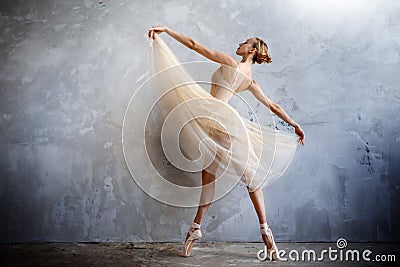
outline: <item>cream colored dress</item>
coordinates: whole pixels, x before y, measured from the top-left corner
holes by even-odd
[[[239,88],[246,86],[250,83],[244,75],[240,75],[240,68],[235,69],[222,65],[211,76],[211,91],[215,93],[216,98],[200,86],[191,76],[185,67],[175,56],[159,35],[155,35],[152,45],[149,70],[152,76],[153,90],[157,90],[160,98],[158,104],[161,111],[160,116],[162,123],[161,141],[165,155],[172,164],[183,171],[196,172],[204,170],[215,175],[220,186],[230,188],[240,181],[252,190],[272,184],[284,173],[291,161],[298,145],[298,136],[294,133],[277,130],[273,127],[259,124],[241,116],[236,109],[227,103]],[[227,90],[222,95],[221,90]],[[219,100],[218,93],[222,96]]]

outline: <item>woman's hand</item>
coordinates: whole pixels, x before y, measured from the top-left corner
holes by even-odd
[[[305,135],[303,131],[299,125],[297,124],[293,127],[295,128],[295,132],[298,136],[299,134],[299,139],[300,145],[301,143],[304,147],[304,139]]]
[[[153,27],[149,29],[148,34],[149,38],[150,38],[154,39],[155,34],[159,34],[166,31],[167,29],[167,27],[165,26],[153,26]]]

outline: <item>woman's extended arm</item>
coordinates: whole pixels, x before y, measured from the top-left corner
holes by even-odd
[[[178,41],[187,47],[193,50],[209,59],[218,63],[230,66],[236,68],[238,63],[237,61],[225,53],[212,50],[199,43],[193,39],[180,33],[173,30],[165,26],[156,26],[149,29],[149,37],[154,39],[154,34],[159,33],[165,32]]]
[[[257,99],[267,107],[274,113],[282,119],[291,125],[295,128],[295,132],[300,138],[300,142],[303,146],[304,144],[304,139],[305,135],[299,124],[298,124],[292,119],[290,117],[279,105],[275,103],[265,95],[259,85],[253,80],[252,84],[248,89]]]

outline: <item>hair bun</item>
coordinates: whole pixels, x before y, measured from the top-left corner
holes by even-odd
[[[256,62],[259,64],[266,63],[268,64],[272,62],[272,58],[270,54],[268,52],[268,47],[266,43],[261,39],[257,37],[256,36],[256,40],[253,46],[256,50],[257,51],[253,58],[253,63]]]
[[[258,55],[257,57],[257,61],[255,61],[259,64],[265,63],[270,64],[272,62],[272,58],[270,54],[268,53],[263,53],[262,55]]]

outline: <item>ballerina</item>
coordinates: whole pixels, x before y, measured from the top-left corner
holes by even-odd
[[[217,63],[221,64],[221,67],[213,74],[210,94],[217,99],[226,102],[236,93],[242,92],[247,90],[251,92],[257,99],[274,113],[289,124],[294,127],[296,136],[298,134],[298,143],[304,145],[305,134],[299,124],[294,121],[281,107],[266,96],[260,86],[252,77],[252,65],[256,63],[260,64],[265,63],[271,63],[272,59],[268,52],[268,46],[264,41],[257,37],[249,38],[244,42],[240,43],[236,51],[237,55],[242,57],[240,63],[230,56],[222,52],[212,50],[199,43],[193,39],[169,28],[165,26],[154,26],[148,30],[148,37],[154,39],[156,34],[166,33],[190,49]],[[202,221],[211,204],[215,191],[214,187],[206,186],[214,182],[216,178],[214,172],[207,169],[202,169],[202,187],[199,205],[194,219],[188,231],[184,244],[184,256],[189,256],[191,252],[194,242],[202,237],[202,233],[200,229]],[[260,225],[260,230],[268,258],[272,260],[276,260],[278,256],[278,250],[273,236],[272,231],[267,222],[262,187],[250,188],[250,182],[247,186],[249,195],[255,209]],[[236,70],[236,75],[229,84],[233,87],[232,90],[226,90],[217,84],[226,82],[226,75],[231,69]],[[247,78],[237,82],[237,72],[240,72],[243,76]],[[247,171],[243,174],[244,181],[248,180]],[[214,131],[209,131],[212,136]]]

